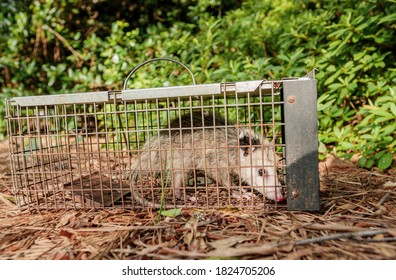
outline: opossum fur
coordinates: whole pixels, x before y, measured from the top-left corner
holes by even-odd
[[[161,204],[149,202],[141,196],[137,182],[146,174],[155,177],[162,172],[170,176],[176,198],[183,198],[185,181],[194,170],[204,170],[207,177],[217,182],[218,186],[237,186],[231,178],[236,176],[249,185],[251,185],[261,193],[279,201],[283,199],[276,176],[275,167],[276,156],[268,141],[260,137],[252,131],[248,129],[229,124],[217,114],[197,112],[184,115],[179,119],[173,120],[169,125],[169,131],[163,132],[144,143],[138,158],[133,164],[130,179],[131,191],[136,201],[151,208],[159,208]],[[254,185],[265,186],[259,179],[264,176],[273,176],[273,185],[274,193]],[[184,207],[184,205],[164,205],[168,207]],[[261,171],[261,175],[255,174]]]

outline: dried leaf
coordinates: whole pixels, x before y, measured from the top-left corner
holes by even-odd
[[[99,213],[101,214],[95,215],[95,216],[92,222],[93,225],[96,225],[101,223],[103,219],[103,214]]]
[[[71,239],[74,234],[71,232],[67,230],[60,230],[59,235],[59,236],[63,236],[69,238],[67,239]]]
[[[185,224],[184,228],[189,230],[185,233],[185,234],[183,239],[185,244],[187,244],[189,247],[195,238],[196,233],[197,229],[197,220],[193,217]]]
[[[240,236],[236,236],[234,237],[230,237],[225,239],[217,240],[210,242],[209,245],[214,248],[219,250],[224,249],[231,247],[232,247],[237,244],[240,243],[254,239],[253,237]]]
[[[70,213],[64,214],[60,219],[58,225],[57,223],[57,227],[62,227],[66,225],[72,221],[78,214],[78,212],[72,212]]]
[[[388,181],[384,183],[383,186],[383,187],[387,188],[390,187],[388,188],[396,187],[396,182]]]
[[[352,210],[356,208],[357,208],[357,206],[353,204],[342,204],[344,205],[340,205],[339,208],[341,209],[348,210]]]
[[[332,169],[342,169],[353,168],[355,165],[351,162],[337,158],[332,158],[330,157],[326,159],[326,164],[327,168]]]
[[[384,206],[380,205],[378,209],[374,212],[373,216],[381,216],[387,214],[388,212],[387,208]]]

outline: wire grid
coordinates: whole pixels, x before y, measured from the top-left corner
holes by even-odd
[[[277,154],[276,165],[271,167],[277,170],[279,181],[285,183],[286,168],[284,159],[285,149],[284,140],[283,103],[280,82],[262,82],[271,85],[271,92],[238,93],[233,83],[222,84],[222,94],[203,95],[171,98],[154,98],[129,101],[122,101],[118,92],[109,92],[110,102],[32,106],[21,106],[7,99],[7,119],[10,148],[10,157],[14,190],[18,205],[32,209],[80,209],[103,208],[128,208],[139,209],[150,206],[143,204],[136,199],[136,193],[147,202],[160,204],[161,200],[168,207],[175,206],[206,208],[235,207],[259,209],[276,203],[269,203],[264,196],[255,192],[251,182],[243,182],[243,178],[234,178],[235,186],[220,185],[215,178],[209,178],[204,170],[195,170],[183,176],[183,199],[177,199],[172,185],[174,178],[171,170],[138,170],[138,173],[149,174],[131,191],[131,176],[135,161],[139,161],[146,143],[154,142],[159,135],[169,134],[172,138],[172,131],[179,131],[179,136],[188,133],[194,135],[191,128],[173,127],[168,126],[187,114],[192,114],[196,112],[217,114],[224,118],[225,123],[219,127],[228,130],[246,128],[270,139],[275,138],[274,147]],[[215,137],[212,142],[205,142],[205,145],[216,145],[205,149],[216,149],[218,155],[227,157],[227,143],[217,143]],[[242,194],[242,190],[255,194],[251,198],[235,197],[235,193]],[[211,133],[216,128],[202,126],[193,129]],[[218,168],[217,173],[231,171]],[[156,147],[157,151],[168,152],[160,147]],[[228,167],[237,164],[227,161]],[[165,159],[160,157],[158,161],[163,163]]]

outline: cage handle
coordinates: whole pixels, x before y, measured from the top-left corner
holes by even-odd
[[[174,59],[170,58],[153,58],[155,59],[148,60],[140,64],[133,69],[128,75],[124,83],[123,90],[126,90],[127,84],[130,78],[137,70],[143,66],[152,62],[161,61],[168,61],[173,62],[180,65],[181,66],[186,70],[187,70],[189,74],[190,74],[194,85],[196,85],[196,81],[194,75],[190,69],[184,64]]]

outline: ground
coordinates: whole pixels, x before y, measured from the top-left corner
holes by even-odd
[[[12,184],[9,164],[7,143],[3,141],[0,145],[0,259],[211,259],[215,258],[226,259],[396,259],[396,178],[394,169],[386,172],[370,171],[357,168],[353,163],[331,158],[319,164],[321,187],[321,210],[317,212],[292,212],[282,209],[251,211],[234,209],[220,210],[205,210],[193,209],[183,210],[180,215],[174,218],[161,217],[159,222],[157,212],[138,212],[123,210],[89,211],[55,211],[31,212],[19,209],[14,205],[12,197]]]

